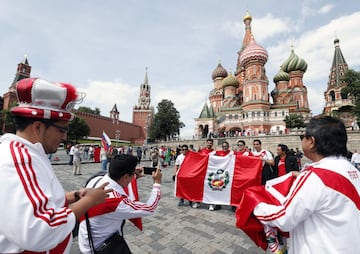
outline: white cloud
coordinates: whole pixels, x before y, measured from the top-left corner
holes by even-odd
[[[119,81],[111,82],[113,81],[89,81],[85,87],[79,88],[79,91],[82,91],[86,93],[86,96],[83,102],[80,106],[86,106],[95,109],[96,107],[100,109],[102,115],[109,116],[109,113],[115,103],[120,111],[121,119],[125,117],[129,122],[131,118],[131,112],[132,108],[137,102],[136,98],[138,97],[139,93],[139,87],[135,86]]]
[[[335,6],[332,4],[327,4],[323,6],[318,10],[319,15],[320,14],[326,14],[330,12]]]
[[[292,29],[292,24],[291,20],[287,18],[283,18],[275,17],[271,13],[267,13],[264,17],[254,17],[251,24],[252,28],[252,33],[254,34],[255,40],[260,42],[265,40],[271,37],[275,37],[280,35],[289,33]],[[244,23],[237,20],[238,21],[228,21],[223,24],[222,29],[226,32],[230,34],[234,37],[238,39],[242,39],[244,32]]]

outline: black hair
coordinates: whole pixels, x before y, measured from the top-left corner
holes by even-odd
[[[260,140],[261,139],[255,139],[254,138],[253,143],[256,142],[257,142],[261,145],[262,144]]]
[[[311,118],[309,122],[306,127],[305,136],[306,138],[310,137],[314,137],[315,140],[316,152],[321,155],[325,157],[330,156],[346,156],[348,152],[346,146],[348,137],[344,123],[339,119],[329,116],[321,116],[317,117]]]
[[[188,149],[188,145],[187,144],[183,144],[181,147],[181,148],[185,148]]]
[[[242,143],[245,147],[246,144],[244,140],[238,140],[237,143]]]
[[[278,148],[279,147],[282,149],[280,150],[286,153],[286,154],[289,153],[289,149],[287,145],[283,144],[278,144]]]
[[[214,140],[211,138],[209,138],[205,141],[209,142],[207,141],[211,141],[213,144]]]
[[[37,121],[44,123],[47,129],[53,123],[57,122],[58,120],[47,119],[43,119],[35,118],[24,117],[13,115],[13,119],[15,130],[23,131],[30,125]]]
[[[109,174],[110,178],[116,181],[126,174],[132,175],[135,171],[136,166],[138,162],[138,160],[136,156],[125,154],[118,154],[113,157],[110,162],[109,167]]]

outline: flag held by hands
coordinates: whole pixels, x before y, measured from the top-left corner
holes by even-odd
[[[205,155],[189,151],[186,156],[177,174],[175,192],[176,197],[182,198],[197,202],[202,202],[210,204],[216,204],[238,206],[242,196],[243,191],[248,187],[255,185],[260,185],[261,172],[262,168],[262,164],[259,158],[231,154],[224,156],[217,156],[213,154]]]

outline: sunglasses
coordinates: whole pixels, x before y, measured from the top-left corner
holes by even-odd
[[[185,151],[189,150],[185,148],[184,150],[184,148],[181,150]]]
[[[56,124],[54,123],[49,123],[48,126],[50,126],[54,127],[60,131],[60,132],[65,134],[66,133],[70,130],[69,129],[68,127],[64,127]]]

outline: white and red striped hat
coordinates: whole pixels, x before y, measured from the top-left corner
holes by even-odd
[[[70,112],[76,104],[81,102],[84,97],[84,93],[78,93],[73,85],[65,83],[51,82],[38,78],[26,78],[17,82],[16,86],[17,96],[20,105],[11,109],[12,114],[23,117],[37,118],[42,119],[61,120],[70,121],[74,118],[74,114]]]

